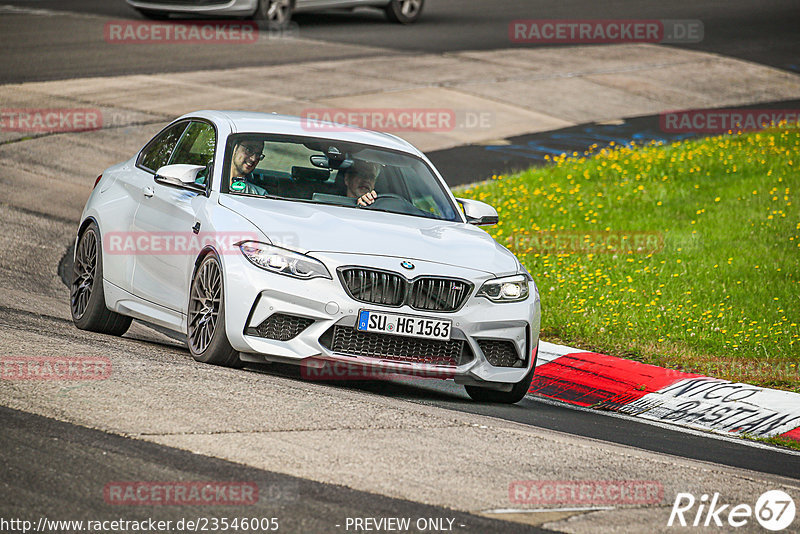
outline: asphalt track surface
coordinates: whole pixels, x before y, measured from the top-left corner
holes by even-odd
[[[407,53],[497,49],[532,45],[511,43],[508,34],[509,22],[519,19],[685,19],[702,21],[705,34],[701,42],[678,46],[721,54],[793,71],[800,71],[800,37],[800,4],[795,0],[734,0],[723,2],[715,0],[678,0],[667,2],[646,2],[638,0],[595,2],[588,0],[555,1],[507,0],[427,0],[422,19],[417,24],[404,26],[388,23],[380,11],[364,9],[353,12],[332,12],[297,15],[297,37],[322,41],[326,43],[296,43],[289,46],[276,46],[272,55],[240,45],[231,53],[230,45],[181,46],[177,52],[162,53],[146,45],[124,46],[105,43],[102,24],[109,20],[144,20],[121,0],[0,0],[0,5],[73,12],[100,17],[79,23],[56,16],[44,21],[17,20],[0,14],[0,83],[161,72],[187,71],[276,64],[371,54],[366,46]],[[352,50],[333,45],[357,45]],[[35,64],[28,60],[35,54]]]
[[[159,445],[118,436],[0,407],[0,456],[5,467],[0,472],[0,485],[5,496],[0,511],[2,518],[17,517],[37,523],[40,517],[56,520],[114,520],[143,521],[149,518],[176,523],[180,520],[217,517],[278,518],[279,532],[343,532],[348,517],[395,517],[452,519],[454,531],[468,533],[550,532],[540,528],[502,521],[451,510],[320,483],[252,468]],[[105,485],[132,479],[155,481],[220,481],[258,485],[258,498],[256,504],[199,506],[195,505],[127,506],[105,500]]]

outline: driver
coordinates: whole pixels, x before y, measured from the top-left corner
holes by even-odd
[[[266,157],[263,153],[264,143],[262,140],[255,138],[244,138],[238,140],[234,146],[231,158],[231,165],[229,181],[229,190],[233,192],[239,193],[259,195],[269,195],[266,189],[251,182],[252,173],[260,161]]]
[[[351,166],[343,170],[344,174],[344,183],[346,187],[346,196],[357,199],[358,206],[367,206],[375,202],[378,195],[374,189],[377,178],[380,171],[379,165],[363,160],[355,160]]]

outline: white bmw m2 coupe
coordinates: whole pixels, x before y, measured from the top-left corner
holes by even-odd
[[[73,319],[78,328],[121,336],[135,318],[185,334],[192,356],[200,362],[237,367],[247,362],[334,363],[392,373],[453,378],[475,400],[512,403],[524,398],[533,378],[539,338],[540,302],[535,282],[516,257],[477,226],[498,223],[495,208],[474,200],[456,199],[426,156],[397,136],[303,118],[246,112],[201,111],[180,117],[161,131],[131,159],[106,169],[96,182],[78,227],[70,296]]]

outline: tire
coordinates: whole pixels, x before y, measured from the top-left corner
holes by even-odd
[[[202,260],[191,283],[188,313],[187,340],[191,354],[199,362],[228,367],[241,367],[241,362],[238,352],[230,345],[225,329],[225,313],[223,280],[221,264],[216,254],[211,253]]]
[[[466,392],[474,400],[480,402],[485,402],[511,404],[517,403],[524,398],[530,388],[536,367],[536,361],[534,361],[531,370],[525,375],[521,381],[513,385],[511,391],[500,391],[478,386],[465,385]],[[536,353],[538,357],[538,346]]]
[[[424,5],[424,0],[391,0],[389,4],[385,8],[385,12],[387,17],[390,21],[402,24],[409,24],[418,20],[421,15]]]
[[[145,9],[141,9],[137,8],[137,10],[144,18],[152,20],[165,20],[169,18],[169,13],[167,12],[156,11]]]
[[[132,318],[119,314],[108,309],[105,302],[103,285],[102,241],[97,223],[92,222],[79,237],[77,241],[70,288],[70,308],[73,321],[77,328],[84,330],[106,334],[120,336],[126,332],[130,326]]]
[[[294,0],[259,0],[256,10],[253,16],[254,20],[267,23],[268,27],[272,29],[285,29],[290,23],[294,8]]]

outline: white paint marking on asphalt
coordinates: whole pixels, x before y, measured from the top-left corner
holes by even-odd
[[[720,431],[761,436],[779,436],[800,426],[800,394],[742,383],[702,376],[687,378],[661,388],[621,407],[620,412],[646,419],[662,420],[703,430],[711,429]]]
[[[546,404],[587,412],[594,414],[624,419],[630,421],[636,421],[664,429],[671,430],[706,438],[715,439],[732,443],[735,443],[753,448],[778,452],[790,455],[800,456],[800,451],[796,451],[791,449],[785,449],[738,437],[734,437],[711,431],[701,431],[689,428],[657,421],[640,418],[605,410],[597,410],[574,405],[544,397],[528,394],[526,398]]]
[[[92,18],[97,19],[108,18],[93,14],[68,11],[61,11],[46,9],[21,7],[13,5],[0,5],[0,13],[46,16],[50,17],[57,16],[71,16],[85,18]]]
[[[531,509],[503,509],[485,510],[479,513],[488,514],[505,514],[528,513],[557,512],[578,512],[601,511],[614,510],[614,507],[574,507],[570,508],[553,508]]]
[[[443,82],[438,84],[439,86],[450,87],[482,85],[493,83],[498,83],[532,81],[540,81],[567,78],[579,78],[591,76],[651,70],[685,65],[700,64],[708,61],[704,58],[692,59],[635,65],[624,67],[617,66],[605,69],[585,70],[571,72],[552,74],[537,74],[510,76],[499,78],[482,78],[478,80],[451,82]]]
[[[555,344],[543,341],[539,341],[539,346],[536,365],[539,366],[552,361],[562,356],[575,353],[588,352],[580,349]]]

